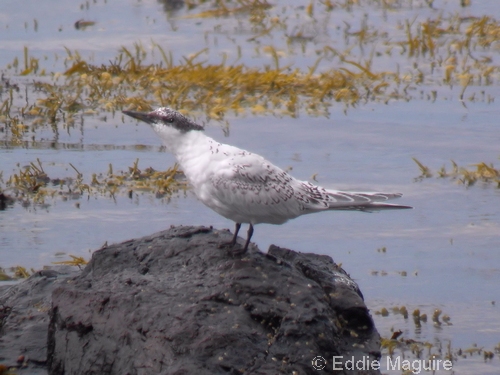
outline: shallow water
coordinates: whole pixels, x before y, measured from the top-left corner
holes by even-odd
[[[415,206],[413,210],[369,214],[333,212],[301,217],[281,226],[257,225],[253,240],[263,251],[272,243],[299,251],[326,254],[342,265],[359,284],[381,334],[389,338],[392,330],[402,330],[405,337],[466,349],[475,344],[491,351],[500,341],[500,203],[500,189],[479,183],[470,189],[451,181],[433,178],[414,182],[419,170],[411,158],[415,157],[436,171],[444,164],[451,170],[450,159],[463,166],[478,162],[498,162],[500,141],[498,105],[481,100],[462,104],[458,99],[460,89],[436,85],[437,99],[433,102],[417,94],[408,102],[370,103],[345,111],[343,106],[334,107],[329,118],[301,116],[297,119],[266,116],[227,117],[231,125],[228,138],[217,124],[209,123],[207,132],[215,138],[262,155],[299,178],[309,180],[314,176],[322,186],[338,189],[396,191],[405,194],[400,203]],[[125,6],[112,3],[91,3],[88,10],[60,1],[57,7],[37,7],[38,11],[32,14],[16,7],[14,1],[4,1],[0,6],[0,21],[5,37],[0,42],[0,67],[10,63],[15,56],[21,57],[24,44],[39,55],[64,54],[62,46],[69,46],[93,55],[97,64],[114,57],[120,46],[139,41],[147,43],[151,37],[174,48],[178,58],[206,47],[202,30],[209,35],[210,52],[207,58],[219,62],[222,52],[234,53],[234,44],[229,39],[247,40],[249,26],[239,19],[179,19],[184,10],[165,15],[160,4],[153,1],[131,2]],[[212,225],[217,228],[233,228],[233,224],[203,206],[190,192],[173,197],[169,202],[139,192],[131,200],[126,196],[81,198],[77,200],[48,199],[45,206],[14,206],[0,213],[0,267],[20,265],[36,268],[66,258],[68,253],[89,258],[91,251],[110,243],[150,234],[173,225]],[[95,172],[105,173],[110,162],[115,170],[125,170],[139,157],[139,166],[164,170],[174,163],[173,157],[165,152],[153,131],[146,126],[108,114],[106,120],[86,115],[79,126],[70,130],[60,129],[57,139],[49,128],[35,134],[35,142],[27,141],[21,148],[1,138],[0,160],[4,178],[21,166],[40,159],[49,176],[76,176],[70,162],[86,177]],[[486,363],[478,355],[453,364],[456,374],[498,374],[498,356]],[[289,58],[300,68],[315,60],[307,53],[327,37],[336,42],[336,29],[329,25],[304,52]],[[435,2],[442,13],[454,11],[481,15],[488,9],[485,4],[500,10],[497,2],[474,2],[470,8],[455,8],[452,1]],[[436,11],[414,6],[384,15],[404,19],[415,13],[424,18]],[[450,316],[452,325],[435,326],[430,318],[437,307]],[[417,308],[430,317],[417,331],[410,313]],[[82,18],[97,21],[96,25],[84,31],[73,29],[73,22]],[[250,65],[269,64],[268,56],[247,56],[243,59]],[[406,306],[410,314],[409,320],[392,313],[394,306]],[[349,17],[358,24],[363,11],[331,15]],[[484,88],[489,95],[499,97],[500,91],[496,85]],[[391,312],[388,318],[374,314],[384,306]],[[373,11],[370,20],[384,17],[383,11]],[[240,33],[228,36],[229,27],[240,28]],[[33,18],[38,19],[38,31],[33,30]]]

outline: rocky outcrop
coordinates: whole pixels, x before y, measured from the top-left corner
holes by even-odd
[[[378,359],[380,354],[379,336],[356,284],[327,256],[299,253],[272,245],[266,255],[252,245],[244,256],[219,248],[219,244],[232,238],[230,232],[203,227],[176,227],[150,236],[110,246],[95,252],[90,263],[78,277],[59,280],[53,292],[48,330],[47,363],[49,374],[318,374],[312,363],[314,358],[319,356],[327,360],[316,362],[317,366],[325,366],[321,373],[333,373],[332,356]]]

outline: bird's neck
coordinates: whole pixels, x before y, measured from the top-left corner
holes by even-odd
[[[206,152],[208,141],[209,143],[210,138],[200,131],[190,131],[185,134],[179,140],[176,144],[172,151],[181,164],[184,159],[189,159],[193,157],[197,157],[201,153]]]
[[[210,141],[214,142],[210,137],[206,136],[203,131],[194,131],[194,130],[175,136],[170,135],[162,138],[165,145],[170,152],[174,154],[181,168],[187,176],[189,180],[198,179],[197,175],[201,174],[204,175],[205,164],[210,160],[205,156],[209,153]]]
[[[171,128],[165,127],[160,130],[155,129],[162,140],[168,151],[172,153],[179,160],[194,152],[194,149],[206,143],[208,137],[201,131],[190,131],[183,133]]]

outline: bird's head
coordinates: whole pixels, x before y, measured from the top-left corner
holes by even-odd
[[[205,129],[175,110],[166,107],[162,107],[150,112],[123,111],[123,113],[134,118],[145,122],[151,125],[153,128],[162,138],[172,132],[173,130],[177,133],[186,133],[190,131],[201,131]]]

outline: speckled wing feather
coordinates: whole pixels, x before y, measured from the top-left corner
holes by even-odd
[[[221,211],[226,211],[223,206],[227,206],[229,211],[238,211],[241,215],[242,222],[246,222],[242,216],[252,217],[253,223],[265,222],[278,224],[306,213],[329,209],[329,198],[327,193],[314,192],[307,189],[303,182],[297,180],[287,173],[256,154],[252,154],[246,151],[239,150],[231,155],[226,165],[222,166],[212,178],[213,188],[211,192],[221,205],[217,211],[226,217],[239,222],[237,218]]]

